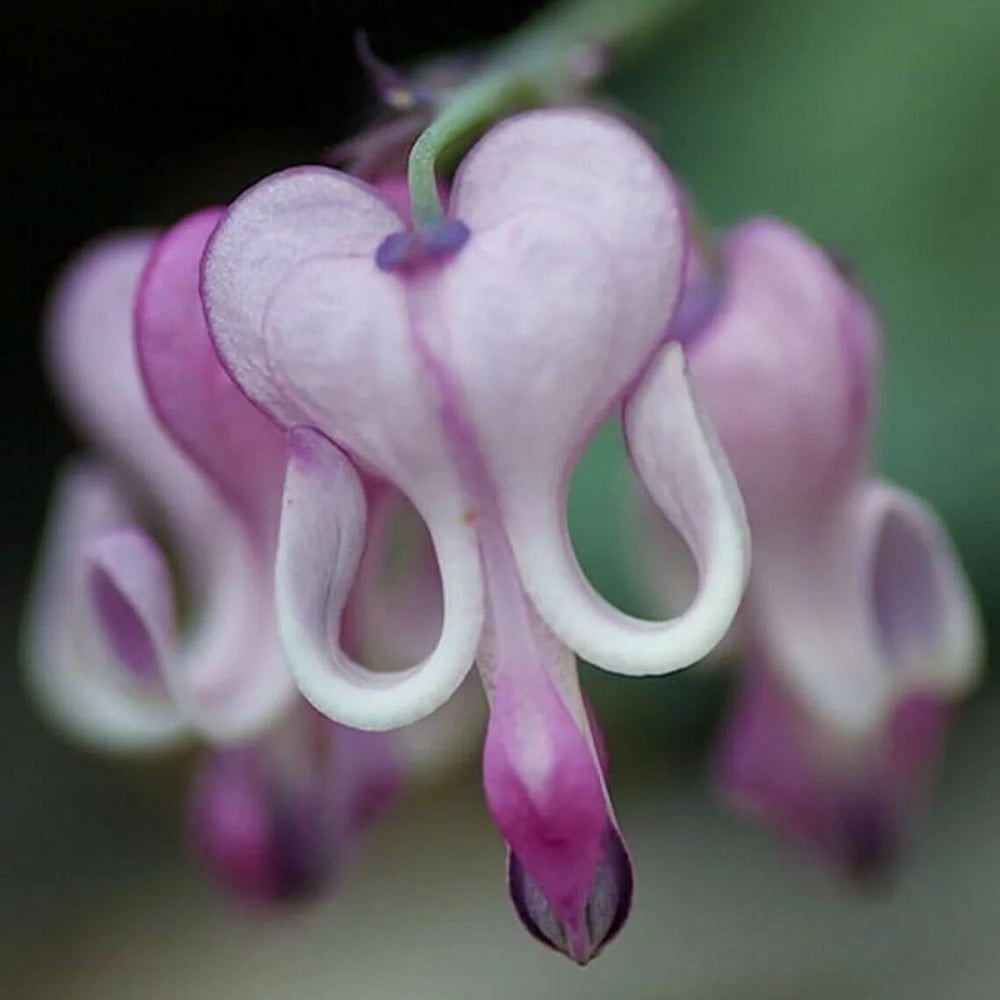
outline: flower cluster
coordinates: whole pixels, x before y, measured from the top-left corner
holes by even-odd
[[[578,684],[576,657],[626,676],[672,673],[705,657],[732,630],[751,660],[719,764],[724,787],[800,839],[858,869],[880,852],[926,769],[946,701],[968,686],[977,658],[976,618],[954,555],[934,517],[915,500],[864,475],[876,350],[874,322],[864,301],[817,249],[777,223],[751,223],[734,233],[716,261],[689,245],[680,193],[656,153],[629,127],[604,113],[578,109],[522,113],[492,128],[459,164],[443,220],[415,225],[400,194],[322,166],[293,168],[260,181],[225,210],[203,210],[158,237],[124,237],[89,252],[64,281],[50,323],[54,381],[98,455],[66,476],[59,491],[29,624],[31,679],[42,702],[66,727],[93,743],[124,749],[158,748],[195,734],[212,748],[194,785],[192,816],[202,853],[226,882],[252,898],[284,898],[321,885],[397,781],[421,763],[410,726],[432,724],[476,665],[490,708],[482,761],[486,803],[508,847],[508,884],[516,911],[533,936],[584,964],[622,927],[631,905],[632,866],[608,796],[602,738]],[[582,574],[567,531],[566,498],[575,462],[601,423],[618,412],[632,465],[652,506],[691,552],[698,579],[687,607],[660,622],[631,617],[606,602]],[[178,633],[171,578],[178,569],[190,607]],[[384,569],[406,517],[411,542],[394,574]],[[448,732],[422,742],[445,754],[455,739]],[[666,581],[676,569],[665,553],[653,570]]]

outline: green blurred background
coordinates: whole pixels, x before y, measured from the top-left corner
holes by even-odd
[[[367,25],[386,58],[404,60],[513,27],[532,5],[355,4],[105,3],[81,10],[64,3],[14,4],[5,38],[13,180],[4,195],[4,266],[12,381],[5,447],[21,488],[6,498],[3,619],[10,655],[4,690],[0,978],[24,998],[395,997],[476,1000],[480,997],[877,998],[993,998],[1000,994],[1000,963],[991,940],[1000,914],[1000,793],[993,774],[1000,710],[988,684],[961,721],[930,815],[894,895],[859,900],[710,804],[702,756],[725,685],[702,672],[637,685],[587,672],[618,756],[613,790],[640,869],[635,916],[620,940],[584,974],[537,949],[516,926],[501,889],[501,850],[482,809],[473,777],[407,805],[372,844],[340,900],[277,924],[245,920],[217,902],[183,857],[170,768],[124,767],[85,757],[43,728],[17,690],[14,637],[35,538],[55,463],[73,447],[45,399],[37,367],[37,322],[46,276],[80,241],[114,225],[157,222],[209,200],[229,197],[264,170],[307,158],[357,125],[366,98],[348,48],[351,27]],[[610,92],[650,133],[711,221],[722,226],[757,213],[777,214],[850,256],[882,312],[887,340],[878,468],[936,505],[951,528],[979,592],[994,641],[1000,626],[1000,307],[996,279],[1000,225],[1000,4],[993,0],[703,0],[611,80]],[[572,523],[582,559],[602,589],[634,607],[638,603],[632,539],[620,516],[632,501],[616,435],[606,431],[587,455],[573,497]]]

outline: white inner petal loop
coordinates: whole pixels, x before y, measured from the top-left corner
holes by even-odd
[[[858,501],[858,517],[866,537],[869,619],[873,631],[872,646],[885,657],[884,669],[897,673],[899,686],[951,695],[965,693],[976,677],[982,654],[982,635],[971,590],[956,553],[944,529],[932,511],[917,498],[880,481],[865,487]]]
[[[155,752],[180,741],[188,730],[171,702],[135,685],[123,684],[108,664],[104,641],[88,603],[84,548],[94,537],[130,521],[130,512],[113,479],[97,466],[74,466],[59,482],[48,522],[37,581],[29,602],[24,654],[27,667],[26,684],[46,712],[63,728],[88,744],[108,751]]]
[[[901,698],[911,694],[930,694],[950,698],[967,691],[977,677],[982,658],[982,631],[970,588],[953,547],[935,516],[918,499],[881,481],[860,484],[834,520],[813,526],[804,538],[799,532],[773,532],[759,541],[750,598],[757,637],[769,661],[814,713],[853,740],[879,730]],[[902,631],[888,639],[885,614],[895,615],[891,628]],[[913,572],[928,574],[924,580],[913,579]],[[910,550],[891,552],[901,544]]]
[[[628,616],[605,601],[585,578],[573,553],[565,522],[565,485],[554,479],[538,483],[535,496],[509,511],[509,530],[524,583],[540,613],[555,633],[582,657],[613,672],[633,675],[666,674],[700,660],[723,638],[739,606],[749,570],[749,534],[740,498],[724,455],[691,393],[679,344],[666,347],[626,407],[625,426],[631,454],[639,476],[660,509],[681,533],[693,554],[699,570],[699,587],[693,603],[682,615],[668,621],[652,622]]]
[[[463,518],[460,506],[449,510],[445,504],[424,512],[441,571],[444,609],[442,630],[434,650],[416,666],[394,673],[374,672],[353,660],[341,648],[339,636],[341,615],[361,557],[365,528],[365,501],[360,479],[347,457],[318,431],[301,427],[292,429],[276,570],[276,594],[280,635],[301,692],[319,710],[334,720],[359,729],[385,730],[413,723],[437,709],[455,692],[472,666],[483,623],[483,584],[475,534]]]

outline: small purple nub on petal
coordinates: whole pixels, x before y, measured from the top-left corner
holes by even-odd
[[[633,893],[633,876],[630,858],[618,831],[609,823],[602,840],[601,856],[583,912],[575,926],[568,926],[557,918],[545,897],[513,852],[508,854],[508,887],[515,910],[528,931],[540,942],[565,954],[580,965],[586,965],[617,935],[628,917]]]
[[[432,256],[439,257],[457,252],[466,242],[470,236],[470,232],[467,226],[459,220],[449,220],[426,231],[426,246]]]
[[[392,234],[381,243],[376,252],[376,263],[382,271],[408,273],[430,264],[438,262],[455,253],[466,243],[470,234],[468,227],[459,220],[450,220],[432,227]]]

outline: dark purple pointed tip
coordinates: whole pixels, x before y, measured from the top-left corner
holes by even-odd
[[[564,954],[580,966],[588,964],[622,929],[630,911],[634,885],[631,861],[621,835],[609,824],[602,841],[602,853],[583,912],[570,925],[561,921],[554,914],[548,901],[512,851],[508,855],[508,889],[518,917],[532,936],[543,944]]]
[[[257,748],[219,751],[206,758],[196,777],[191,798],[189,824],[194,847],[215,884],[243,903],[260,906],[304,902],[319,896],[335,881],[344,847],[324,821],[323,789],[312,790],[302,795],[280,787]]]
[[[448,220],[438,225],[392,234],[381,243],[376,252],[376,264],[381,270],[392,273],[410,274],[422,268],[442,261],[458,252],[471,236],[468,227],[459,220]]]
[[[843,871],[850,882],[862,888],[876,888],[891,878],[899,855],[900,843],[900,829],[886,804],[879,800],[865,797],[845,806],[842,814],[841,843]]]

